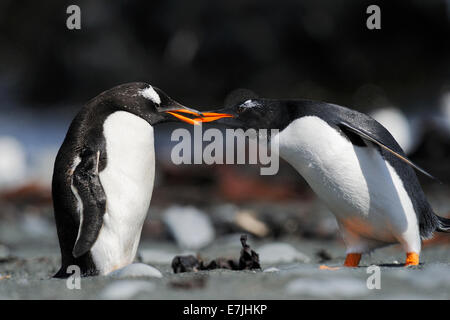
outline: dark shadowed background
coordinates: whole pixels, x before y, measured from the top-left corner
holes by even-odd
[[[104,90],[118,84],[137,80],[150,82],[166,90],[169,94],[190,105],[209,106],[222,104],[225,96],[236,88],[247,88],[264,97],[308,97],[329,100],[346,105],[366,109],[372,106],[361,90],[366,85],[376,85],[385,98],[405,109],[431,107],[437,103],[449,80],[449,5],[444,1],[361,1],[357,0],[335,1],[182,1],[52,1],[45,4],[28,1],[2,1],[0,19],[1,40],[0,44],[2,96],[35,109],[52,108],[61,104],[79,105]],[[369,31],[366,27],[367,5],[379,3],[382,13],[382,30]],[[66,9],[69,4],[77,4],[82,9],[81,30],[67,30],[66,25]]]

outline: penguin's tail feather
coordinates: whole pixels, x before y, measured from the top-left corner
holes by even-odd
[[[450,233],[450,219],[438,216],[437,217],[439,221],[439,224],[436,230],[436,231],[441,232]]]

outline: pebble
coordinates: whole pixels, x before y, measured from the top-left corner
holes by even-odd
[[[211,214],[212,218],[216,224],[234,224],[235,222],[236,213],[240,210],[239,209],[236,205],[230,204],[220,204],[222,205],[215,206],[212,211]]]
[[[287,243],[278,242],[280,243],[272,243],[261,246],[256,252],[259,254],[261,264],[287,263],[294,262],[300,262],[307,263],[312,260],[306,255],[298,251],[292,246]]]
[[[121,280],[112,283],[105,288],[100,294],[100,299],[113,299],[111,300],[120,299],[129,299],[134,297],[138,294],[142,292],[150,292],[154,290],[155,285],[150,282],[142,280]]]
[[[278,272],[281,271],[277,268],[275,267],[272,267],[268,268],[264,270],[263,271],[263,272],[270,273]]]
[[[161,272],[157,269],[149,265],[141,263],[134,263],[112,272],[107,275],[116,278],[120,278],[143,277],[151,277],[162,278],[163,276]]]
[[[260,237],[264,237],[268,235],[270,231],[268,227],[265,223],[261,221],[256,218],[256,214],[250,210],[242,210],[237,212],[235,218],[235,224],[244,230]]]
[[[167,226],[178,244],[181,248],[194,250],[202,248],[206,246],[212,242],[215,236],[215,231],[208,215],[196,208],[190,206],[186,207],[176,206],[171,206],[163,214],[163,220]]]

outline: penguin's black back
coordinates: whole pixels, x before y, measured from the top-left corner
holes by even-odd
[[[385,127],[371,117],[360,112],[341,106],[324,102],[308,100],[288,100],[280,102],[280,108],[284,108],[286,112],[279,125],[279,129],[282,130],[295,120],[301,117],[308,116],[317,116],[326,122],[332,127],[339,131],[355,145],[360,146],[366,146],[366,143],[357,135],[347,130],[341,126],[341,122],[347,122],[358,128],[362,128],[376,138],[385,145],[402,156],[406,157],[405,153],[397,142]],[[376,146],[384,159],[394,168],[401,180],[411,200],[418,219],[421,238],[429,238],[439,225],[439,219],[434,213],[423,191],[413,168],[391,153],[382,148]]]

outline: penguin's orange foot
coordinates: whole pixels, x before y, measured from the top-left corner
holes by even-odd
[[[361,254],[359,253],[350,253],[348,254],[347,255],[344,264],[345,267],[357,267],[359,264],[361,258]]]
[[[418,254],[414,252],[407,252],[406,260],[405,263],[405,267],[408,266],[415,265],[419,265],[419,254]]]

